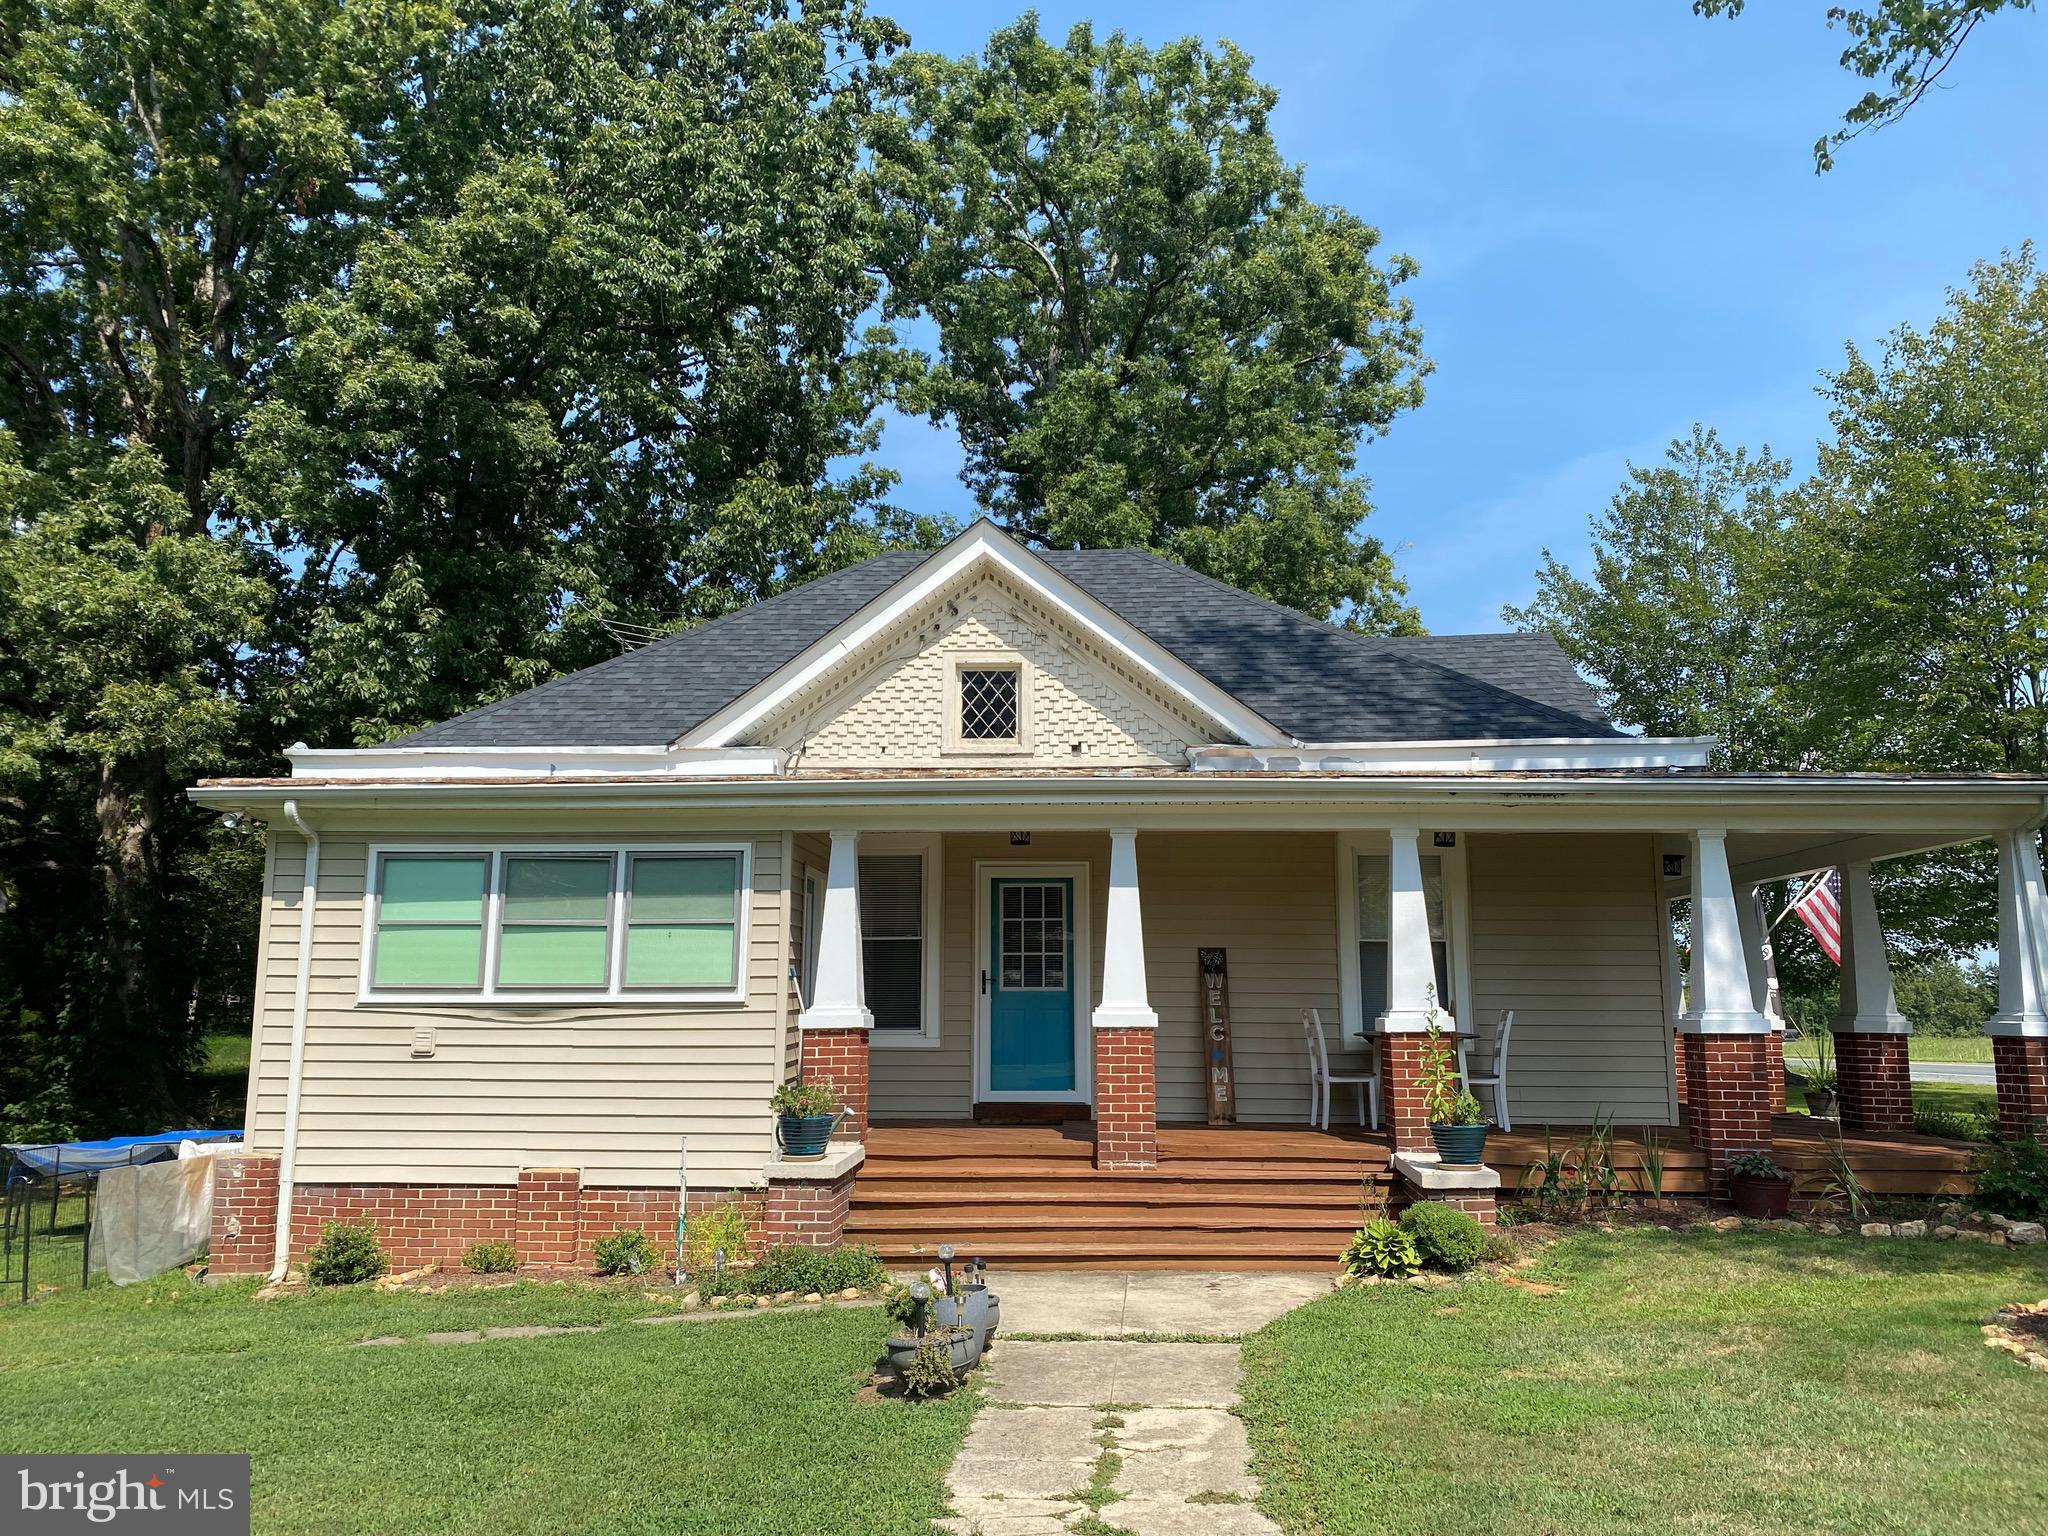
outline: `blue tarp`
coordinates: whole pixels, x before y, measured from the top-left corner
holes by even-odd
[[[9,1183],[15,1183],[25,1169],[38,1175],[96,1173],[107,1168],[147,1163],[176,1156],[178,1143],[188,1140],[204,1142],[241,1139],[243,1132],[239,1130],[184,1130],[156,1134],[50,1144],[7,1144],[5,1150],[12,1154],[15,1165],[9,1169]]]

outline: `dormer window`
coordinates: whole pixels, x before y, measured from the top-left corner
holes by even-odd
[[[961,754],[1004,753],[1029,750],[1030,725],[1024,664],[1018,659],[996,656],[970,656],[955,659],[948,749]]]

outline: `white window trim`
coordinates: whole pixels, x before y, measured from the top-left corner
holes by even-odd
[[[553,843],[551,842],[373,843],[368,846],[359,955],[358,1005],[487,1005],[502,1007],[581,1005],[730,1004],[746,1001],[752,890],[751,844],[740,842],[689,842]],[[737,855],[735,981],[731,987],[661,988],[628,986],[623,982],[627,911],[626,870],[630,856],[676,854]],[[603,986],[583,988],[500,987],[497,980],[506,857],[579,855],[609,857],[612,866],[607,933],[607,981]],[[373,983],[384,858],[390,855],[486,854],[482,987],[376,987]]]
[[[972,1085],[974,1102],[1093,1103],[1093,1031],[1091,1025],[1094,997],[1090,920],[1091,865],[1089,861],[1042,862],[995,860],[976,860],[974,942],[969,975],[973,1001]],[[1073,885],[1071,928],[1074,943],[1073,988],[1076,1082],[1073,1092],[995,1091],[989,1087],[991,996],[982,990],[980,979],[991,937],[991,886],[995,879],[1072,879]]]
[[[803,907],[803,940],[802,961],[797,975],[801,1009],[808,1009],[815,993],[818,947],[822,926],[822,902],[823,882],[822,875],[807,866],[802,879]]]
[[[1387,832],[1340,833],[1337,838],[1337,886],[1339,942],[1338,963],[1342,1032],[1347,1040],[1360,1040],[1376,1035],[1375,1021],[1362,1018],[1361,981],[1358,954],[1360,931],[1355,863],[1358,854],[1390,854],[1390,839]],[[1457,833],[1455,847],[1433,847],[1434,830],[1423,830],[1421,854],[1442,859],[1446,934],[1450,947],[1450,967],[1459,1008],[1471,1012],[1473,992],[1466,834]]]
[[[941,1045],[941,936],[943,916],[943,838],[937,833],[864,833],[859,840],[857,855],[917,853],[923,858],[923,940],[922,1019],[919,1031],[875,1028],[868,1030],[870,1049],[933,1049]]]
[[[960,652],[949,657],[944,753],[949,756],[972,757],[1012,757],[1030,754],[1034,749],[1034,726],[1031,702],[1033,691],[1029,662],[1011,652]],[[1012,739],[966,737],[963,730],[962,674],[967,671],[1011,671],[1016,677],[1017,735]]]

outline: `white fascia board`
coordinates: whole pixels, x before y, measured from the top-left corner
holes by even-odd
[[[528,782],[565,777],[580,778],[663,779],[755,775],[774,778],[784,773],[785,755],[777,749],[688,750],[654,746],[588,747],[379,747],[363,749],[314,749],[301,746],[287,750],[294,777],[324,780],[498,780]]]
[[[1204,746],[1187,751],[1194,772],[1378,772],[1471,774],[1510,772],[1564,773],[1621,769],[1704,768],[1709,762],[1715,738],[1612,736],[1503,739],[1490,738],[1357,743],[1308,743],[1283,749]]]
[[[881,635],[980,562],[987,562],[1030,590],[1084,634],[1124,656],[1135,667],[1227,733],[1254,745],[1286,745],[1292,738],[1052,568],[1021,548],[984,518],[786,664],[678,740],[679,747],[729,747],[795,697],[816,684],[855,651]]]

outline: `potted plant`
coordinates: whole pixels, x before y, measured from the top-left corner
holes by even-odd
[[[1453,1055],[1437,1022],[1437,1012],[1432,1002],[1420,1074],[1430,1134],[1443,1164],[1473,1165],[1482,1161],[1489,1126],[1482,1108],[1475,1096],[1464,1087],[1455,1068]]]
[[[1740,1152],[1730,1157],[1727,1168],[1733,1202],[1739,1214],[1756,1219],[1776,1219],[1787,1217],[1792,1187],[1790,1175],[1763,1151]]]
[[[1822,1118],[1835,1118],[1838,1110],[1836,1069],[1831,1054],[1832,1033],[1824,1029],[1817,1032],[1815,1038],[1816,1057],[1812,1065],[1802,1068],[1804,1098],[1810,1115]]]
[[[886,1314],[900,1327],[885,1340],[887,1365],[912,1395],[934,1395],[964,1376],[980,1359],[980,1340],[974,1328],[940,1319],[938,1302],[947,1299],[936,1296],[931,1284],[921,1280],[909,1286],[892,1288],[885,1301]]]
[[[832,1132],[842,1115],[837,1095],[830,1085],[819,1083],[792,1083],[779,1086],[771,1096],[770,1108],[778,1116],[777,1139],[785,1159],[818,1159],[825,1154]]]

